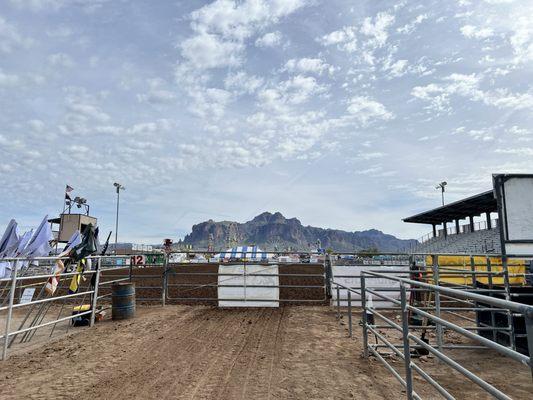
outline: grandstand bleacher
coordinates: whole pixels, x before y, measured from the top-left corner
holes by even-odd
[[[498,220],[491,218],[491,214],[498,211],[498,206],[492,190],[430,210],[404,219],[404,222],[428,224],[433,226],[432,233],[419,240],[420,244],[410,248],[410,252],[479,254],[484,253],[501,253],[501,244]],[[473,218],[483,216],[486,220],[475,223]],[[460,222],[466,220],[467,224]],[[450,228],[447,224],[453,224]]]
[[[498,229],[485,229],[478,231],[447,235],[443,235],[432,238],[412,248],[412,252],[425,253],[464,253],[471,254],[494,253],[501,253],[500,233]]]

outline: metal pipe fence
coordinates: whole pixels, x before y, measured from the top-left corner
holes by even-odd
[[[419,399],[414,383],[413,374],[418,374],[441,395],[449,400],[455,398],[445,386],[423,369],[421,364],[416,363],[412,360],[422,350],[432,355],[442,363],[456,371],[477,385],[485,392],[498,399],[509,399],[509,396],[450,357],[445,351],[460,349],[464,350],[483,349],[493,350],[513,360],[529,367],[533,377],[533,307],[528,305],[464,290],[452,288],[379,272],[375,270],[362,271],[359,288],[354,288],[332,280],[331,284],[337,293],[336,312],[338,319],[342,316],[339,291],[344,289],[348,294],[348,332],[352,336],[352,294],[358,295],[361,300],[361,307],[364,357],[374,356],[393,374],[405,389],[407,399]],[[479,307],[474,306],[466,310],[461,307],[452,307],[458,311],[496,310],[523,316],[525,320],[529,350],[529,356],[514,350],[511,342],[508,347],[479,334],[485,330],[500,331],[509,330],[509,327],[482,326],[463,326],[459,324],[457,316],[452,320],[445,316],[451,311],[448,307],[438,306],[433,299],[430,306],[422,307],[412,300],[415,293],[422,293],[414,289],[423,289],[432,294],[434,299],[446,297],[451,299],[464,300],[475,305],[484,304]],[[388,280],[399,286],[400,299],[392,298],[384,288],[372,287],[375,279]],[[377,295],[388,300],[392,306],[379,309],[368,304],[369,294]],[[444,339],[447,331],[455,332],[465,339],[465,343],[455,344],[447,344]],[[384,349],[402,360],[402,370],[398,370],[388,361]],[[426,325],[412,325],[413,314],[426,319]],[[432,344],[425,337],[426,330],[435,332],[435,340]],[[388,310],[400,313],[400,323],[387,315]],[[401,343],[394,343],[394,337],[398,338],[401,334]],[[371,334],[377,343],[371,344],[369,338]],[[415,333],[425,332],[419,338]]]

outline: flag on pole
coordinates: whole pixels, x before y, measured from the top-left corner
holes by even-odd
[[[67,184],[66,186],[65,193],[65,199],[67,200],[71,200],[69,193],[73,191],[75,189],[73,188]]]
[[[53,239],[53,235],[51,229],[50,223],[48,221],[48,215],[46,215],[28,243],[22,254],[20,254],[31,258],[44,256],[48,256],[51,250],[52,250],[49,243]]]
[[[17,231],[17,223],[13,218],[9,223],[0,241],[0,257],[6,257],[8,250],[12,247],[19,241],[19,237]]]

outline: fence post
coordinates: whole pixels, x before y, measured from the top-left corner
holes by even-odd
[[[337,296],[337,319],[339,319],[339,321],[341,317],[340,314],[340,288],[337,284],[336,290]]]
[[[12,316],[12,311],[14,300],[17,279],[18,259],[13,264],[13,269],[11,273],[12,274],[11,279],[11,285],[8,310],[6,322],[5,327],[5,331],[3,347],[2,360],[6,360],[8,356],[9,333]]]
[[[366,303],[366,285],[365,280],[364,271],[362,271],[360,279],[361,294],[362,316],[363,322],[362,326],[363,330],[363,348],[364,350],[363,355],[365,359],[368,358],[368,330],[367,326],[368,322],[367,320]]]
[[[439,255],[432,255],[433,261],[433,274],[434,284],[438,286],[440,285],[439,280],[439,266],[438,261]],[[438,349],[442,352],[443,338],[443,331],[442,326],[439,322],[435,322],[436,328],[437,345]],[[434,290],[435,302],[435,315],[439,318],[441,317],[441,313],[440,294],[438,290]]]
[[[327,299],[331,299],[331,275],[332,277],[331,268],[331,254],[327,254],[326,259],[324,264],[325,270],[325,283],[326,297]]]
[[[402,282],[400,285],[401,298],[402,320],[402,333],[403,345],[405,368],[405,372],[406,376],[405,378],[407,399],[412,400],[413,398],[413,390],[412,371],[410,355],[409,330],[409,318],[407,305],[407,301],[406,288]]]
[[[97,304],[98,296],[98,291],[100,278],[100,274],[101,258],[98,258],[95,274],[96,274],[95,278],[94,291],[92,300],[91,311],[90,324],[91,328],[94,325],[95,321],[95,317]]]
[[[348,315],[349,333],[349,337],[352,338],[352,314],[351,297],[351,293],[348,289],[348,296],[347,294],[348,300]]]
[[[510,287],[509,272],[508,263],[508,259],[507,255],[502,255],[502,265],[504,282],[505,290],[505,298],[507,301],[511,301]],[[513,313],[511,310],[507,310],[507,316],[509,331],[510,346],[512,350],[516,350],[515,337],[513,318]]]
[[[163,283],[162,281],[162,304],[163,308],[166,304],[167,283],[168,284],[167,278],[168,260],[169,256],[170,255],[166,254],[164,260]]]
[[[525,324],[526,326],[527,339],[528,347],[530,358],[529,364],[531,371],[532,379],[533,377],[533,311],[529,310],[524,313]]]

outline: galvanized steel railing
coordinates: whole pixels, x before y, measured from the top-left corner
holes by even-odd
[[[412,361],[411,356],[414,349],[423,349],[476,384],[487,393],[499,399],[510,399],[510,397],[444,353],[444,349],[469,349],[488,348],[531,368],[533,377],[533,306],[518,303],[504,299],[500,299],[470,291],[450,288],[401,277],[368,270],[361,273],[359,287],[350,287],[335,281],[334,278],[330,281],[332,286],[337,292],[336,306],[337,316],[341,317],[341,307],[340,290],[346,291],[348,306],[348,328],[350,336],[352,335],[352,292],[361,297],[361,302],[364,357],[374,356],[390,371],[405,388],[407,399],[420,399],[413,385],[413,372],[417,373],[446,399],[455,399],[452,394],[418,364]],[[486,329],[499,329],[495,327],[472,326],[464,327],[446,319],[443,314],[450,312],[457,316],[455,311],[468,311],[489,310],[520,314],[525,318],[530,357],[514,350],[512,340],[509,348],[474,332]],[[383,311],[369,306],[367,299],[369,294],[390,302],[395,306],[385,309],[401,311],[401,323],[397,323],[387,316]],[[408,303],[408,293],[414,293],[418,291],[432,292],[435,297],[434,306],[420,307]],[[453,330],[468,339],[478,343],[478,345],[463,345],[445,344],[443,338],[443,329]],[[400,300],[388,296],[386,288],[372,288],[372,280],[377,278],[389,280],[399,285]],[[403,360],[403,371],[398,371],[388,362],[380,351],[384,347]],[[439,301],[443,296],[454,301],[470,301],[484,306],[475,307],[456,307],[442,306]],[[436,341],[434,345],[414,335],[415,330],[436,329]],[[433,322],[435,326],[411,326],[409,319],[409,314],[416,314]],[[389,329],[402,333],[402,344],[396,344],[379,330]],[[376,337],[377,344],[369,344],[369,335]],[[376,320],[384,323],[379,325]]]

